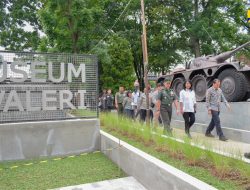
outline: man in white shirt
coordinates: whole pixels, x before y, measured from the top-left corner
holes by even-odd
[[[185,123],[185,132],[190,139],[191,137],[190,132],[190,128],[191,128],[195,121],[196,104],[196,100],[195,93],[192,89],[192,85],[190,81],[186,81],[184,84],[184,88],[180,93],[180,111],[183,116]]]
[[[134,84],[135,89],[133,93],[132,94],[132,104],[134,111],[135,115],[137,113],[138,109],[138,102],[140,98],[141,93],[139,88],[139,84],[137,80],[136,80]]]

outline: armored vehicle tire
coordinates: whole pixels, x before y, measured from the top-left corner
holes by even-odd
[[[221,80],[221,88],[227,101],[235,102],[238,101],[242,101],[246,95],[247,91],[247,81],[244,75],[236,70],[234,69],[226,69],[220,73],[218,78]]]
[[[182,77],[181,77],[174,79],[174,80],[172,84],[172,88],[177,96],[179,97],[180,92],[183,88],[183,85],[185,81],[186,80]]]
[[[202,75],[197,75],[193,77],[191,83],[192,81],[192,86],[194,91],[195,91],[196,96],[196,100],[198,101],[202,101],[204,100],[206,95],[207,85],[206,78]]]

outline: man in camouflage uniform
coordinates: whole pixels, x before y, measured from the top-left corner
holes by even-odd
[[[173,101],[178,115],[178,104],[177,99],[178,99],[176,95],[170,87],[171,85],[171,79],[172,78],[168,77],[164,80],[164,88],[158,93],[157,104],[157,110],[155,111],[160,112],[160,113],[164,127],[164,129],[163,134],[168,135],[172,135],[172,128],[171,130],[170,125],[172,114],[172,102],[173,104]]]
[[[115,98],[115,106],[118,112],[118,115],[122,115],[124,111],[123,104],[122,104],[124,99],[126,95],[125,91],[123,86],[120,86],[119,88],[119,92],[116,93]]]

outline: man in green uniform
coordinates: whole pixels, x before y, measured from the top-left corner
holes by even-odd
[[[157,104],[157,112],[160,112],[161,117],[164,127],[163,134],[168,135],[172,135],[172,128],[171,130],[170,125],[172,114],[172,105],[173,101],[176,109],[176,111],[177,115],[178,113],[178,103],[177,99],[178,99],[176,95],[172,89],[170,89],[171,85],[171,79],[170,77],[166,77],[164,81],[164,88],[158,93]]]
[[[125,91],[124,93],[125,90],[123,86],[120,86],[119,88],[119,92],[116,93],[115,98],[115,106],[118,112],[118,116],[119,115],[123,114],[124,111],[123,104],[122,104],[124,99],[126,95]]]

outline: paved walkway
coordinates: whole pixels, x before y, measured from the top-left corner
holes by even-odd
[[[250,152],[250,144],[237,141],[233,141],[229,139],[228,141],[224,142],[219,140],[218,137],[213,138],[205,137],[205,135],[201,133],[195,132],[191,132],[192,139],[191,141],[191,145],[204,149],[208,149],[219,154],[243,160],[245,162],[250,163],[250,159],[246,159],[244,156],[244,153],[249,152]],[[184,131],[184,127],[183,126],[183,130],[181,129],[174,128],[173,130],[174,138],[171,139],[173,139],[180,142],[184,142],[188,139]],[[163,133],[162,132],[162,128],[164,127],[159,127],[159,134]],[[162,135],[163,136],[167,138],[169,138],[169,137]]]
[[[192,140],[190,141],[191,145],[199,147],[203,149],[208,149],[220,154],[231,157],[235,157],[244,161],[250,163],[250,159],[247,159],[243,157],[244,153],[246,152],[250,152],[250,144],[245,143],[236,141],[229,140],[225,142],[218,139],[218,137],[213,138],[205,137],[205,135],[200,133],[195,132],[191,132]],[[173,131],[174,137],[173,139],[177,141],[182,142],[186,141],[188,139],[185,134],[184,129],[183,130],[174,128]],[[163,136],[167,138],[169,137]]]
[[[86,184],[74,186],[65,187],[56,189],[54,190],[148,190],[142,186],[135,178],[131,177],[125,177],[127,178],[123,178],[117,179],[104,181],[93,183]]]

